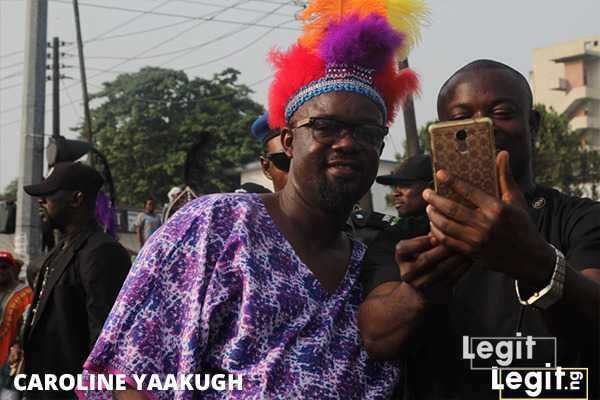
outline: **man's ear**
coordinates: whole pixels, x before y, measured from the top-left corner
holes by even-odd
[[[529,117],[529,121],[531,136],[532,144],[536,144],[535,143],[541,124],[541,116],[540,114],[537,110],[533,109],[530,112]]]
[[[263,156],[260,156],[260,162],[263,173],[269,180],[272,180],[272,177],[269,171],[270,167],[270,161]]]
[[[288,158],[292,159],[293,157],[293,139],[294,137],[293,130],[287,127],[286,127],[281,130],[281,132],[280,137],[284,152],[288,157]]]
[[[71,206],[74,208],[78,208],[84,204],[85,200],[85,196],[82,192],[76,191],[72,193],[71,200]]]

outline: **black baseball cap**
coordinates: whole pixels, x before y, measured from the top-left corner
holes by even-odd
[[[419,154],[405,159],[391,174],[379,176],[375,179],[377,183],[390,186],[401,184],[411,184],[417,182],[430,182],[433,178],[432,162],[430,156]]]
[[[90,194],[97,193],[103,184],[103,178],[94,168],[78,162],[62,162],[56,164],[51,170],[47,178],[38,184],[24,186],[25,192],[32,196],[39,197],[49,195],[61,190],[72,190]]]

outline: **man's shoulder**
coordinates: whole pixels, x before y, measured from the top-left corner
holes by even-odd
[[[80,251],[84,254],[99,252],[108,252],[109,255],[112,255],[116,253],[122,253],[128,255],[127,251],[123,245],[118,241],[114,238],[102,230],[99,229],[92,232],[91,234],[80,249]]]
[[[530,205],[534,210],[545,210],[553,214],[574,214],[587,213],[591,212],[600,214],[600,202],[591,199],[586,197],[582,197],[561,192],[553,188],[538,186],[531,200]]]
[[[351,213],[350,218],[355,227],[361,228],[389,229],[393,226],[399,221],[399,218],[385,214],[373,211],[369,211],[361,209],[356,209]]]

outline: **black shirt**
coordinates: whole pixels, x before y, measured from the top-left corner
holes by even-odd
[[[473,266],[455,287],[453,296],[449,304],[432,308],[426,316],[424,325],[419,332],[420,347],[415,349],[407,361],[403,378],[405,385],[405,399],[431,400],[452,399],[498,399],[498,392],[491,390],[491,371],[470,371],[469,362],[462,359],[462,336],[467,335],[473,337],[514,337],[517,331],[524,336],[557,337],[557,365],[563,367],[589,367],[590,399],[598,395],[600,338],[599,321],[594,323],[554,327],[548,325],[540,310],[532,307],[522,307],[516,298],[514,280],[505,275]],[[565,254],[568,264],[576,270],[591,268],[600,268],[600,202],[568,196],[552,189],[538,187],[528,199],[530,216],[545,239]],[[399,270],[392,257],[394,247],[389,239],[370,247],[365,257],[363,281],[366,294],[384,282],[400,280]],[[537,354],[543,357],[550,356],[554,349],[550,346],[541,346]],[[573,315],[577,310],[566,310]],[[573,317],[573,323],[580,320]]]

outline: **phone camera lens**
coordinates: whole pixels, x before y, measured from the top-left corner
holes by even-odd
[[[458,130],[460,131],[456,132],[456,139],[462,141],[464,141],[465,140],[467,136],[467,132],[464,130]]]

